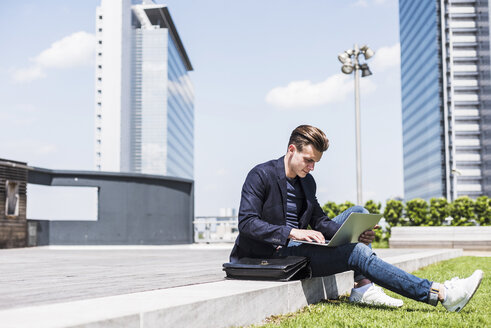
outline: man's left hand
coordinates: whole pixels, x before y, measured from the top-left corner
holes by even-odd
[[[358,240],[363,243],[367,245],[368,245],[373,242],[373,241],[375,238],[375,232],[372,230],[366,230],[360,235]],[[377,225],[373,228],[376,229],[380,228],[381,227]]]

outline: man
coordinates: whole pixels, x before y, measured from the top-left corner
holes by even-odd
[[[403,304],[402,300],[389,297],[378,287],[374,285],[372,281],[383,287],[409,298],[436,306],[439,300],[448,311],[460,311],[471,298],[479,286],[483,274],[482,270],[477,270],[467,279],[454,279],[441,284],[414,276],[378,258],[369,245],[374,239],[374,232],[370,230],[359,235],[359,243],[353,243],[335,247],[324,247],[296,242],[295,240],[313,241],[321,243],[333,236],[350,213],[355,212],[368,213],[362,206],[352,207],[334,219],[329,219],[322,210],[316,198],[316,184],[310,173],[329,146],[329,141],[320,129],[307,125],[301,125],[291,133],[286,156],[256,166],[249,173],[243,186],[239,214],[239,233],[230,256],[230,261],[235,262],[244,257],[265,258],[291,256],[304,256],[309,258],[313,276],[325,276],[349,270],[355,270],[355,285],[351,292],[350,301],[361,303],[399,307]]]

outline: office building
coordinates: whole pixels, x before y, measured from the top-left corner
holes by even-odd
[[[426,199],[433,197],[445,197],[450,200],[466,195],[474,198],[478,196],[491,194],[491,89],[490,70],[489,1],[455,0],[399,0],[399,9],[401,53],[401,76],[405,199],[409,200],[418,197]]]
[[[193,88],[188,74],[192,67],[167,7],[150,1],[112,0],[102,0],[96,11],[96,33],[97,45],[96,58],[95,163],[97,170],[108,171],[141,173],[172,176],[193,179],[194,166],[194,99]]]

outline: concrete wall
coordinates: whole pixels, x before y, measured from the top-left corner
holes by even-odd
[[[30,168],[28,175],[28,183],[35,184],[58,186],[73,186],[98,187],[98,221],[37,221],[37,237],[38,245],[48,244],[53,245],[151,245],[184,244],[193,242],[194,193],[192,180],[139,174],[77,171],[56,171],[37,168]]]
[[[467,250],[491,251],[491,226],[415,226],[413,227],[393,227],[391,230],[391,236],[389,240],[390,248],[455,248]]]

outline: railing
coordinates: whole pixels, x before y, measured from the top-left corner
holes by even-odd
[[[197,243],[215,243],[234,242],[238,234],[238,218],[226,216],[227,217],[215,216],[212,217],[208,216],[203,216],[201,217],[196,217],[193,223],[194,229],[194,241]]]

